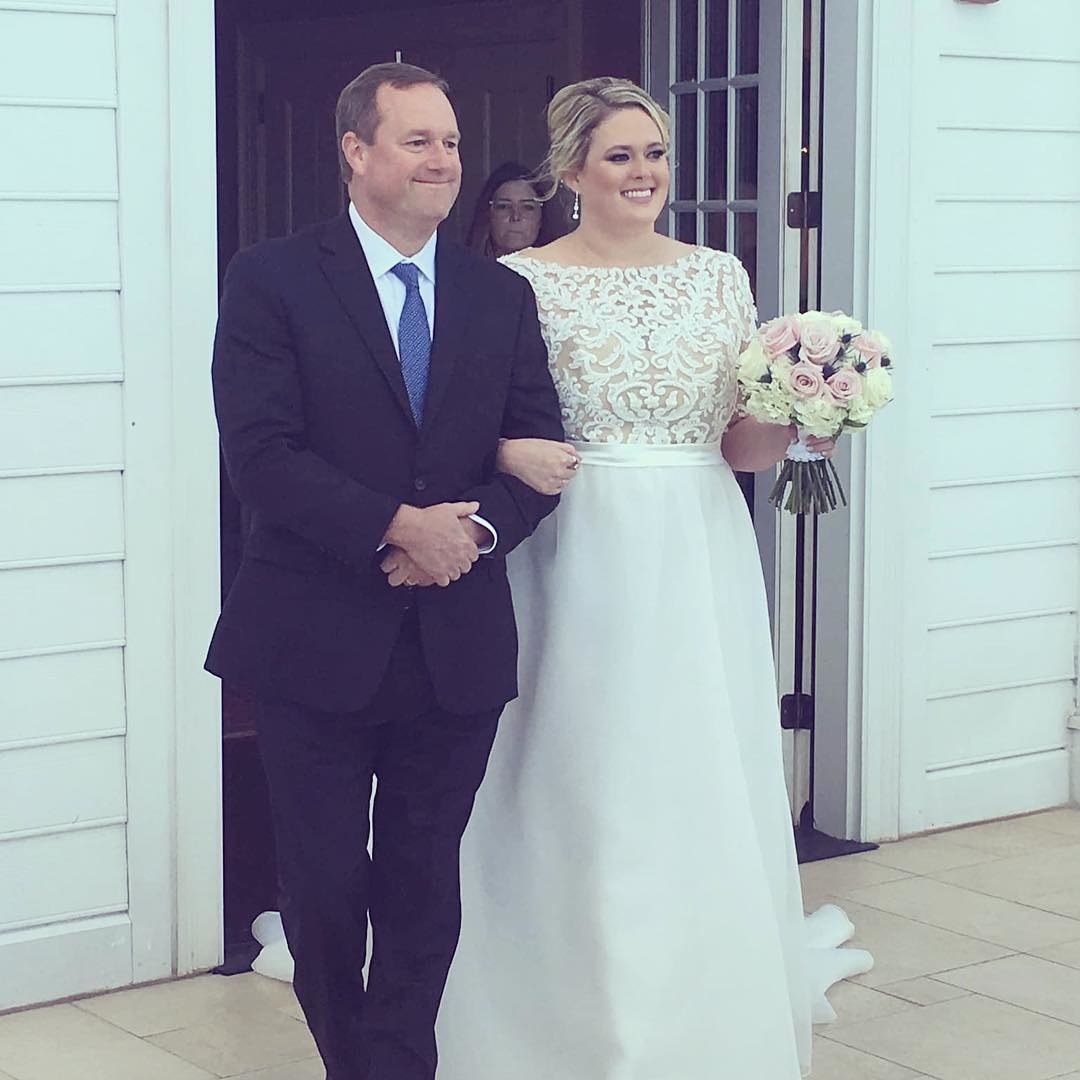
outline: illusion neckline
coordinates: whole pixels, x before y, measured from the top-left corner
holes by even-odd
[[[504,257],[504,260],[515,259],[546,267],[574,271],[614,271],[618,272],[649,271],[675,268],[705,252],[716,250],[699,245],[695,245],[692,250],[674,260],[662,263],[620,266],[577,264],[563,264],[553,260],[541,259],[523,252],[516,252]]]

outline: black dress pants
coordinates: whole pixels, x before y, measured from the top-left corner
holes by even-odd
[[[260,702],[259,743],[269,785],[279,861],[283,926],[295,963],[294,988],[327,1069],[328,1080],[433,1080],[436,1066],[435,1019],[460,930],[459,844],[486,768],[500,710],[470,716],[445,712],[437,703],[424,660],[415,610],[408,612],[386,675],[374,701],[360,713],[329,714],[292,703]],[[372,926],[372,955],[366,988],[363,977],[369,912]],[[373,775],[377,781],[368,859],[369,813]]]

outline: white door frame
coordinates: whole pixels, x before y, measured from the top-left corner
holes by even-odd
[[[219,683],[202,669],[205,651],[220,605],[219,564],[218,439],[211,398],[209,364],[217,307],[215,20],[213,0],[167,0],[167,24],[164,28],[162,68],[167,71],[168,190],[156,194],[166,200],[169,243],[168,293],[171,310],[169,344],[172,359],[170,395],[171,465],[173,686],[158,688],[160,693],[171,691],[175,720],[173,767],[169,785],[156,790],[158,800],[174,796],[175,862],[175,919],[174,972],[181,975],[214,967],[223,957],[221,715]],[[121,28],[147,0],[120,0]]]
[[[822,290],[824,306],[846,309],[869,325],[888,329],[900,356],[913,356],[911,334],[913,305],[909,289],[911,175],[909,161],[912,115],[912,0],[859,0],[855,3],[826,5],[826,42]],[[904,402],[897,402],[866,435],[847,439],[847,452],[837,462],[851,498],[846,535],[830,535],[829,542],[847,547],[847,567],[835,567],[827,584],[847,607],[847,692],[835,703],[847,718],[847,775],[854,781],[845,806],[848,827],[863,840],[889,840],[901,836],[902,723],[905,699],[919,700],[919,690],[911,684],[924,665],[910,652],[924,637],[911,621],[913,607],[907,594],[912,580],[913,532],[917,531],[918,509],[906,505],[898,488],[908,468],[904,461],[919,450],[904,429]],[[903,379],[905,395],[916,393],[914,363]]]

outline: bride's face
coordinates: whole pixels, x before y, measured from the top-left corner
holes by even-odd
[[[637,224],[650,228],[666,205],[669,185],[669,166],[661,132],[650,116],[641,108],[629,107],[617,111],[595,128],[584,167],[575,177],[570,178],[570,185],[580,194],[582,219],[616,228]]]

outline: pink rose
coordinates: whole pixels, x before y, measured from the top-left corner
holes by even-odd
[[[830,363],[836,358],[840,345],[839,339],[835,331],[829,323],[816,319],[803,320],[800,336],[799,356],[802,361],[821,366]]]
[[[760,335],[764,346],[770,357],[774,358],[788,352],[799,343],[798,325],[796,319],[791,316],[781,316],[763,324],[760,329]]]
[[[788,375],[789,386],[796,397],[807,400],[819,397],[825,392],[825,383],[819,368],[804,362],[793,365]]]
[[[827,380],[828,391],[834,402],[840,405],[844,405],[862,392],[862,377],[853,370],[845,368],[838,371]]]
[[[889,347],[888,341],[880,334],[874,331],[865,331],[852,339],[852,345],[862,358],[868,368],[873,369],[880,367],[882,358],[887,354]]]

